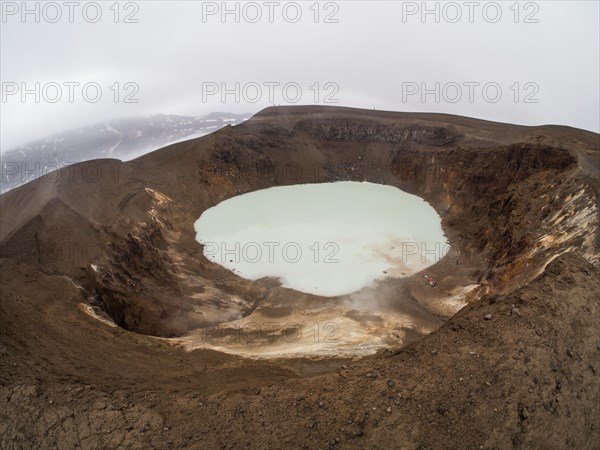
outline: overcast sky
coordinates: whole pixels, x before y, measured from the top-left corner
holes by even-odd
[[[3,1],[1,31],[1,145],[3,149],[60,131],[114,118],[154,113],[201,115],[216,111],[254,113],[272,103],[284,105],[318,103],[402,111],[433,111],[529,125],[558,124],[599,131],[599,41],[599,2],[484,2],[426,2],[430,13],[422,17],[422,2],[381,1],[299,2],[227,2],[232,13],[222,16],[222,2],[138,2],[104,3],[82,2],[26,3],[30,12],[23,16],[23,3]],[[223,88],[231,91],[224,99],[220,94]]]

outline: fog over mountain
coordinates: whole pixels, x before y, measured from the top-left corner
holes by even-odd
[[[96,124],[64,132],[7,150],[1,156],[1,192],[5,192],[40,177],[53,178],[55,170],[78,162],[102,158],[113,158],[125,161],[136,158],[146,153],[183,140],[196,138],[215,131],[225,126],[238,124],[249,118],[249,114],[212,113],[206,116],[198,117],[171,115],[159,115],[134,117]]]
[[[113,3],[101,3],[101,18],[92,24],[95,8],[75,7],[71,24],[67,7],[60,2],[62,17],[54,24],[44,19],[44,9],[24,17],[21,2],[2,2],[17,10],[6,17],[0,31],[0,76],[10,93],[0,105],[2,119],[1,150],[60,132],[68,127],[77,128],[122,117],[164,113],[192,116],[218,111],[254,114],[266,106],[313,104],[350,106],[371,109],[446,113],[526,125],[561,124],[598,132],[600,119],[598,1],[493,2],[453,2],[357,1],[298,3],[299,9],[291,2],[275,2],[271,15],[268,2],[204,2],[182,1],[164,2],[120,2],[117,15]],[[55,90],[50,83],[58,83],[63,95],[54,103]],[[21,98],[27,90],[36,92],[35,83],[40,83],[38,102],[33,93]],[[83,92],[88,82],[102,90],[97,100],[95,87]],[[74,83],[72,103],[66,83]],[[471,99],[467,83],[476,84]],[[45,15],[53,18],[52,8],[47,8]],[[275,85],[270,96],[269,83]],[[496,88],[502,91],[496,100]],[[457,96],[456,85],[463,91]]]

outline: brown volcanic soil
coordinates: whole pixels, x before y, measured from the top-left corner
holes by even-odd
[[[92,161],[61,170],[56,180],[35,181],[0,197],[1,216],[0,389],[0,447],[5,448],[122,448],[599,448],[599,387],[598,246],[599,135],[564,127],[523,127],[442,115],[394,113],[323,107],[269,108],[242,125],[227,128],[207,137],[168,147],[126,164],[111,160]],[[425,289],[418,274],[398,288],[398,303],[426,309],[441,319],[447,315],[436,306],[455,288],[478,283],[470,304],[434,332],[399,349],[356,360],[319,359],[251,360],[208,350],[187,352],[162,337],[178,336],[203,325],[229,320],[234,298],[243,298],[240,313],[248,314],[283,297],[294,304],[310,305],[322,299],[282,289],[271,281],[249,282],[207,261],[194,238],[193,223],[204,210],[231,196],[271,186],[337,180],[373,181],[397,186],[429,201],[441,215],[454,252],[427,271],[441,282],[437,290]],[[84,302],[123,328],[113,327],[82,312]]]

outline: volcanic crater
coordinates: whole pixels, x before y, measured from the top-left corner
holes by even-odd
[[[14,389],[16,377],[61,379],[103,386],[152,391],[158,382],[180,392],[190,386],[230,406],[238,394],[223,400],[224,392],[246,388],[296,378],[296,391],[314,392],[314,374],[324,377],[377,365],[381,373],[399,365],[397,358],[414,358],[411,379],[433,377],[431,364],[422,361],[448,344],[456,352],[483,337],[474,316],[491,325],[499,314],[521,317],[529,302],[553,296],[550,277],[566,281],[561,290],[579,289],[578,300],[588,310],[588,321],[598,320],[596,283],[579,279],[597,271],[599,261],[599,135],[561,126],[527,127],[438,114],[397,113],[333,107],[269,107],[237,127],[229,126],[205,137],[173,145],[126,163],[111,159],[83,162],[61,170],[56,177],[31,182],[0,197],[3,295],[1,307],[4,351],[18,359],[20,366],[3,367],[3,390]],[[339,181],[367,182],[392,186],[425,199],[438,213],[451,250],[423,272],[402,278],[390,277],[352,294],[326,297],[284,288],[276,278],[248,280],[206,258],[195,236],[194,223],[206,210],[239,195],[273,187]],[[499,338],[487,337],[491,353],[499,355],[517,344],[500,333]],[[383,445],[372,423],[353,436],[363,444]],[[44,328],[45,338],[35,344],[21,330],[32,326]],[[320,444],[310,430],[293,431],[308,443]],[[166,423],[165,409],[161,413],[147,412],[149,422]],[[406,436],[408,445],[430,442],[420,433]],[[206,436],[220,446],[225,436],[212,428]],[[424,380],[422,399],[439,388]],[[483,309],[511,303],[503,313]],[[446,439],[460,443],[460,427]],[[454,373],[449,359],[439,373]],[[155,374],[156,380],[142,380],[145,370]],[[214,374],[227,374],[229,381],[215,381]],[[264,414],[277,421],[275,408]],[[518,437],[517,447],[531,437]],[[244,377],[232,372],[246,368]],[[286,445],[281,435],[273,442]],[[422,421],[418,415],[405,423]]]

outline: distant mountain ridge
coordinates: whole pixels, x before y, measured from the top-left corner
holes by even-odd
[[[249,118],[251,114],[237,114],[216,112],[205,116],[189,116],[161,114],[120,119],[96,124],[60,133],[9,149],[1,155],[1,167],[0,192],[3,193],[56,170],[74,163],[101,158],[113,158],[123,160],[130,160],[173,143],[186,139],[200,137],[215,131],[227,125],[236,125]]]

